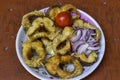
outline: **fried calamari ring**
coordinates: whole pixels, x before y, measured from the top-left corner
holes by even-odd
[[[23,16],[22,23],[22,25],[27,31],[32,25],[33,20],[39,17],[44,16],[44,13],[37,11],[33,11]]]
[[[23,43],[23,47],[22,52],[23,58],[26,64],[31,67],[38,67],[43,66],[42,60],[43,61],[46,55],[46,53],[43,47],[43,45],[40,41],[30,42],[28,41]],[[37,57],[34,57],[34,55],[37,55]]]
[[[31,36],[34,32],[40,28],[40,26],[43,26],[43,20],[40,16],[39,18],[37,18],[32,22],[32,26],[28,29],[27,34],[29,36]]]
[[[93,51],[87,56],[83,53],[75,55],[78,59],[79,57],[80,62],[84,65],[87,66],[91,65],[95,62],[97,61],[98,56],[96,52],[97,51]]]
[[[73,26],[77,27],[76,26],[80,28],[83,28],[83,20],[79,19],[75,19],[73,23]]]
[[[55,18],[57,15],[58,14],[62,11],[61,10],[59,7],[53,7],[49,12],[49,17],[53,20],[55,20]]]
[[[45,66],[47,70],[50,74],[55,75],[57,74],[57,69],[60,62],[60,56],[59,55],[55,55],[51,57],[52,58],[47,59],[47,64],[46,62]]]
[[[53,22],[50,18],[44,17],[42,18],[37,18],[37,19],[33,21],[33,25],[30,29],[29,27],[28,34],[29,40],[33,41],[39,38],[48,38],[52,40],[56,35],[56,29]]]
[[[83,67],[82,66],[77,59],[76,59],[72,56],[67,55],[65,56],[60,56],[56,55],[47,60],[47,63],[45,65],[48,72],[53,75],[57,75],[61,78],[70,78],[75,77],[81,74],[83,70]],[[60,66],[62,64],[70,64],[71,62],[74,66],[74,70],[71,72],[61,69]]]
[[[73,31],[74,30],[70,27],[65,27],[61,35],[60,33],[53,41],[53,49],[55,52],[56,53],[63,55],[67,53],[69,50],[70,52],[70,44],[69,40],[68,40]]]
[[[70,4],[66,4],[62,6],[61,9],[63,11],[72,11],[77,12],[77,8],[74,6]]]
[[[37,32],[33,35],[28,37],[28,40],[32,41],[43,38],[47,38],[48,36],[49,35],[45,32]]]

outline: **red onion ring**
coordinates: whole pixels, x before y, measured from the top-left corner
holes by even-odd
[[[71,41],[75,44],[71,45],[72,47],[72,51],[73,53],[71,55],[79,54],[84,52],[87,56],[88,55],[92,52],[91,51],[95,50],[99,50],[100,48],[99,42],[95,40],[95,37],[93,37],[97,34],[96,33],[94,29],[89,29],[83,28],[73,27],[75,31],[74,33],[76,33],[76,36],[71,39]]]
[[[100,46],[95,47],[91,47],[91,46],[87,48],[90,50],[96,50],[100,49]]]
[[[80,39],[78,40],[84,40],[85,41],[86,40],[85,37],[87,33],[87,30],[85,29],[82,30],[82,35]]]
[[[93,50],[89,50],[87,49],[85,53],[87,55],[89,55],[92,51]]]
[[[77,14],[73,12],[70,12],[70,13],[72,17],[77,16]]]
[[[86,43],[83,41],[78,41],[74,43],[76,44],[73,45],[73,51],[77,50],[78,47]]]
[[[76,42],[77,40],[81,38],[81,33],[82,35],[81,30],[79,30],[75,32],[77,32],[77,35],[71,39],[72,42]]]
[[[79,54],[86,51],[88,46],[90,46],[86,43],[82,45],[78,48],[77,53]]]

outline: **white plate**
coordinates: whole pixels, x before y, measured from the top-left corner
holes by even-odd
[[[20,62],[26,70],[34,76],[37,77],[37,78],[42,80],[55,79],[55,80],[58,79],[58,78],[48,74],[46,70],[44,68],[40,68],[39,71],[33,68],[31,68],[25,64],[25,63],[22,56],[22,44],[26,39],[26,35],[24,30],[22,26],[21,26],[18,32],[16,39],[16,50],[18,58],[20,61]],[[105,49],[105,40],[103,32],[100,26],[96,21],[95,19],[94,19],[89,15],[85,12],[79,9],[77,10],[83,15],[81,15],[82,17],[85,16],[87,17],[87,21],[88,21],[92,24],[99,28],[99,29],[101,32],[101,37],[100,41],[101,45],[101,49],[99,51],[98,57],[99,55],[97,62],[92,65],[88,67],[84,67],[85,70],[84,70],[82,74],[74,78],[70,78],[70,80],[75,80],[82,79],[86,77],[92,73],[98,66],[102,60],[104,55]],[[43,9],[39,11],[46,11],[47,8],[43,8],[45,9]]]

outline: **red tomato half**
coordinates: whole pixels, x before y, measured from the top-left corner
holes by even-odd
[[[72,17],[69,12],[62,12],[58,14],[55,19],[55,22],[59,27],[64,28],[66,26],[71,26],[73,22],[72,19]]]

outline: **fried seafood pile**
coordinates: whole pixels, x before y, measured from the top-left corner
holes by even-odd
[[[80,18],[80,14],[77,10],[76,7],[70,4],[67,4],[63,5],[59,5],[48,8],[47,12],[37,11],[33,11],[23,16],[22,22],[22,26],[23,26],[26,33],[27,39],[23,44],[22,55],[25,62],[28,66],[35,68],[43,67],[52,75],[57,76],[60,78],[72,78],[82,74],[83,71],[83,67],[86,66],[92,65],[97,60],[98,56],[97,52],[100,48],[100,41],[99,43],[100,37],[100,32],[98,28],[97,28],[93,25],[85,21]],[[58,20],[64,20],[62,21],[58,21],[56,24],[57,17],[59,14],[61,15]],[[70,70],[69,67],[70,63],[73,67],[73,70]],[[65,15],[60,14],[65,11]],[[71,19],[70,22],[70,24],[68,18]],[[62,28],[60,25],[59,27],[59,23],[61,25],[62,23]]]

